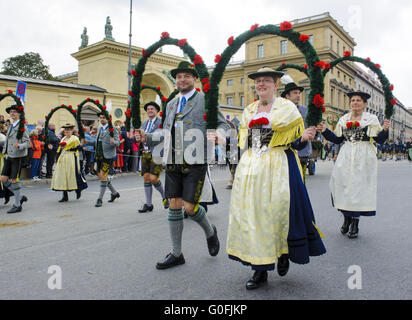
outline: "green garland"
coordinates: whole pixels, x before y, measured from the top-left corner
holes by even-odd
[[[48,115],[45,116],[45,123],[44,128],[45,128],[44,132],[45,136],[45,143],[47,146],[50,142],[49,135],[49,130],[46,130],[48,127],[50,119],[51,119],[55,112],[61,109],[67,110],[75,119],[76,120],[80,138],[84,138],[84,129],[81,123],[77,117],[78,110],[73,109],[72,105],[67,106],[63,104],[60,106],[58,106],[54,108],[52,108]]]
[[[282,65],[277,68],[276,67],[276,71],[283,71],[284,69],[288,69],[290,68],[295,69],[303,73],[307,76],[308,76],[308,69],[303,66],[295,64],[286,64]],[[308,67],[307,64],[306,66]]]
[[[195,68],[201,80],[202,80],[203,88],[206,92],[205,88],[207,82],[203,83],[205,79],[209,80],[209,74],[206,66],[201,58],[189,44],[185,39],[180,40],[172,38],[166,33],[163,33],[161,39],[146,49],[142,49],[142,56],[139,60],[132,74],[133,76],[132,87],[129,93],[131,104],[131,116],[134,129],[135,128],[140,128],[141,124],[140,109],[140,96],[142,80],[146,64],[151,55],[152,55],[160,48],[166,45],[174,45],[180,47],[184,53],[188,56],[195,65]],[[126,129],[130,131],[130,122],[126,122]]]
[[[10,97],[14,99],[15,103],[17,106],[22,112],[20,115],[19,120],[20,118],[19,126],[19,130],[16,137],[18,141],[19,140],[23,137],[24,132],[26,131],[25,124],[27,123],[25,119],[25,116],[24,107],[21,102],[21,99],[14,94],[13,94],[12,90],[8,90],[8,92],[4,94],[0,94],[0,101],[1,101],[7,97]]]
[[[387,78],[383,73],[380,66],[369,59],[370,58],[364,59],[359,57],[353,56],[345,56],[335,60],[330,63],[330,69],[325,69],[322,73],[324,78],[327,73],[331,69],[338,64],[347,61],[358,62],[363,64],[377,74],[382,86],[384,93],[386,105],[385,108],[385,118],[390,119],[393,114],[394,105],[396,104],[396,100],[393,95],[392,91],[393,87]]]
[[[78,106],[77,113],[76,117],[78,124],[81,124],[81,113],[82,109],[85,104],[89,103],[93,104],[99,108],[101,112],[105,117],[108,121],[110,135],[113,139],[114,135],[114,129],[112,123],[112,118],[110,114],[108,112],[106,106],[101,105],[99,100],[94,100],[90,98],[87,98],[81,102]],[[79,134],[81,139],[85,138],[84,137],[84,133],[83,126],[81,126],[81,132],[79,128]]]

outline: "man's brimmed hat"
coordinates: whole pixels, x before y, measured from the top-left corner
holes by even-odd
[[[296,83],[292,82],[285,85],[285,90],[281,93],[281,97],[284,98],[290,91],[295,90],[300,90],[300,92],[302,92],[304,91],[304,87],[297,86]]]
[[[21,114],[23,111],[18,108],[21,107],[15,104],[11,106],[7,108],[6,107],[6,112],[9,114],[11,110],[15,110],[19,113]]]
[[[174,79],[175,79],[177,74],[183,72],[187,72],[192,74],[196,77],[198,78],[199,77],[194,65],[187,61],[181,61],[176,69],[171,70],[171,74]]]
[[[280,78],[285,74],[282,72],[273,70],[272,68],[266,66],[261,68],[257,71],[257,72],[249,74],[248,77],[253,80],[259,77],[265,76],[269,76],[274,78],[276,81],[279,77]]]
[[[157,103],[152,101],[153,102],[150,102],[146,104],[145,103],[144,109],[147,113],[147,107],[149,106],[153,106],[157,109],[158,113],[160,111],[160,107]]]
[[[355,92],[351,92],[347,93],[347,95],[350,99],[351,98],[354,96],[359,96],[361,97],[366,101],[371,98],[371,95],[365,92],[359,91],[353,91]]]
[[[71,123],[67,123],[63,125],[62,128],[69,128],[73,129],[75,126],[75,125]]]

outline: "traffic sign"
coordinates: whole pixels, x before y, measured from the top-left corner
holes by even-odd
[[[25,82],[19,81],[17,82],[16,95],[16,96],[20,98],[23,104],[24,104],[25,100],[25,96],[27,85]]]

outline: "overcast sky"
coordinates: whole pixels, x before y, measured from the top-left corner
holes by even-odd
[[[412,0],[355,0],[351,1],[301,0],[278,1],[270,0],[212,0],[204,1],[182,0],[133,0],[133,45],[146,47],[157,41],[162,31],[168,31],[173,38],[187,38],[192,47],[200,54],[208,65],[213,64],[214,56],[226,49],[228,36],[236,36],[249,29],[252,24],[277,24],[283,21],[329,12],[356,41],[355,55],[366,58],[371,57],[373,61],[381,64],[382,70],[395,86],[394,93],[400,101],[408,107],[412,107],[412,92],[409,88],[409,78],[412,73],[412,65],[410,61],[412,49],[412,42],[407,31],[412,30]],[[85,26],[88,30],[89,44],[101,41],[104,37],[104,28],[106,17],[110,16],[115,40],[128,44],[130,0],[54,0],[20,1],[18,6],[11,1],[1,0],[0,5],[1,24],[0,33],[1,46],[0,55],[0,62],[11,56],[20,55],[30,51],[39,53],[54,76],[77,71],[77,61],[70,55],[77,51],[81,43],[80,36]],[[165,47],[163,52],[182,54],[173,47]],[[243,60],[244,53],[239,51],[234,60]]]

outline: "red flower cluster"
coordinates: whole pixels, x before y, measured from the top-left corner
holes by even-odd
[[[320,69],[324,69],[325,67],[325,62],[321,60],[322,61],[319,61],[315,63],[314,62],[314,66],[316,66],[320,68]]]
[[[215,61],[214,59],[215,63],[219,63],[221,61],[222,57],[222,56],[218,54],[218,55],[215,56]]]
[[[167,98],[163,96],[162,98],[161,96],[161,101],[166,102],[169,100]]]
[[[305,43],[311,38],[307,35],[303,34],[301,35],[300,36],[299,41],[303,43]]]
[[[24,111],[24,107],[23,106],[19,106],[18,108],[20,111]]]
[[[160,91],[161,89],[159,85],[158,87],[157,85],[156,90]]]
[[[178,41],[178,45],[181,49],[182,48],[187,44],[187,39],[182,39]]]
[[[394,86],[392,83],[389,88],[389,90],[393,91],[394,90]]]
[[[21,132],[25,132],[26,131],[25,128],[21,128],[20,131]]]
[[[99,100],[95,100],[95,103],[98,104],[101,102]]]
[[[72,105],[69,105],[68,108],[71,109],[73,108]]]
[[[60,141],[59,146],[65,146],[68,144],[65,142],[61,142]]]
[[[77,112],[77,110],[71,110],[73,111],[71,112],[76,114]]]
[[[205,83],[207,84],[204,84],[203,88],[203,92],[206,93],[208,93],[210,90],[210,83]]]
[[[146,86],[143,82],[141,85],[141,89],[142,88]]]
[[[163,114],[161,110],[159,113],[160,118],[161,117],[162,117]]]
[[[329,70],[331,67],[330,63],[325,63],[324,68],[327,70]]]
[[[324,105],[324,100],[320,94],[319,94],[315,95],[315,96],[313,100],[313,104],[315,105],[315,107],[319,108]]]
[[[128,108],[125,113],[125,114],[129,119],[131,116],[131,110],[132,109]]]
[[[12,90],[8,90],[8,93],[12,94],[14,92]]]
[[[164,39],[170,36],[168,32],[163,32],[161,35],[161,39]]]
[[[203,118],[206,122],[207,120],[207,116],[206,112],[203,116]]]
[[[61,104],[61,107],[65,107],[65,104]]]
[[[348,129],[352,128],[356,128],[360,127],[360,123],[357,121],[353,122],[349,121],[351,122],[347,122],[346,126]]]
[[[382,68],[381,67],[381,65],[379,64],[375,64],[375,67],[378,69]]]
[[[131,75],[134,76],[138,75],[137,74],[135,70],[133,68],[131,71]]]
[[[284,62],[283,61],[282,66],[286,66],[286,63]]]
[[[250,31],[255,31],[256,29],[257,27],[258,29],[259,24],[255,24],[251,26]]]
[[[200,88],[196,88],[196,91],[200,92],[201,91]]]
[[[233,44],[234,38],[232,35],[228,40],[228,45],[231,46]]]
[[[249,126],[249,128],[251,128],[259,126],[267,125],[269,124],[269,120],[265,117],[261,117],[261,118],[250,121]]]
[[[162,128],[162,124],[160,124],[159,123],[158,128]]]
[[[105,110],[108,108],[106,106],[102,106],[102,110],[106,111]]]
[[[114,132],[114,128],[109,128],[108,131],[110,132]]]
[[[390,102],[393,106],[396,105],[397,101],[396,99],[392,99],[391,101],[390,99]]]
[[[205,63],[204,62],[201,56],[197,54],[196,56],[195,54],[194,60],[195,61],[193,61],[195,65],[201,64]]]
[[[287,21],[285,21],[281,23],[280,26],[280,31],[287,31],[291,29],[293,28],[291,27],[293,27],[291,23]]]
[[[129,96],[132,97],[133,97],[133,95],[132,91],[129,90],[128,93]]]
[[[142,49],[142,54],[145,58],[146,57],[146,53],[145,49]]]
[[[325,113],[326,112],[326,108],[324,107],[322,107],[322,113]]]
[[[91,99],[89,97],[85,100],[90,101]]]
[[[371,60],[368,56],[368,58],[366,58],[366,61],[371,62]]]
[[[203,84],[209,83],[210,79],[208,78],[203,78],[201,81],[202,85]]]
[[[304,64],[303,67],[305,70],[308,70],[308,65],[306,64]]]
[[[350,51],[345,51],[344,53],[344,57],[348,57],[352,55]]]

